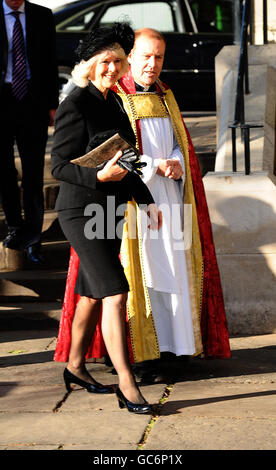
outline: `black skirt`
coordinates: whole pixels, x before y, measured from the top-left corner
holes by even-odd
[[[84,207],[80,208],[66,209],[58,212],[58,216],[61,227],[67,239],[76,252],[80,260],[78,276],[74,292],[80,295],[99,299],[121,293],[129,292],[129,286],[122,266],[119,257],[121,243],[122,225],[122,219],[115,219],[116,230],[113,230],[113,224],[109,231],[106,217],[96,226],[97,236],[93,235],[93,227],[95,230],[95,218],[84,215]]]

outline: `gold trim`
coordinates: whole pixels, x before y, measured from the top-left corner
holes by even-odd
[[[135,108],[135,113],[136,119],[143,119],[156,117],[161,118],[168,117],[168,112],[163,102],[158,94],[154,93],[148,93],[146,94],[141,93],[134,95],[128,95],[128,99],[131,104],[131,109]]]
[[[127,302],[127,309],[132,347],[135,363],[160,357],[159,345],[154,323],[149,296],[145,281],[145,277],[142,263],[140,237],[137,227],[137,219],[139,219],[139,209],[134,201],[128,202],[126,221],[124,225],[123,235],[121,247],[121,260],[129,285],[130,289]],[[135,238],[131,231],[135,227]]]
[[[137,147],[138,145],[138,140],[136,120],[147,117],[161,117],[170,116],[175,136],[184,157],[186,177],[183,204],[192,204],[192,243],[191,248],[185,251],[188,277],[191,308],[196,352],[195,355],[201,354],[203,351],[200,322],[201,318],[202,293],[203,287],[203,272],[204,268],[201,247],[201,243],[197,217],[196,205],[194,195],[189,159],[189,151],[188,140],[183,123],[179,108],[171,90],[165,90],[159,81],[159,85],[163,93],[162,99],[158,94],[127,94],[118,84],[119,94],[123,101],[125,109],[128,115],[136,136]],[[144,304],[146,317],[153,322],[151,334],[157,338],[154,325],[150,304],[148,291],[145,282],[145,277],[143,267],[143,260],[140,234],[138,233],[137,245],[133,243],[129,245],[129,249],[136,250],[139,255],[139,264],[141,280],[144,287]],[[139,349],[136,338],[137,325],[138,312],[133,311],[133,300],[130,294],[130,300],[128,308],[132,334],[132,339],[135,351]],[[139,233],[139,216],[138,214],[136,227]],[[148,106],[151,99],[154,102],[152,106]],[[138,333],[143,334],[142,330]]]
[[[128,95],[123,89],[117,81],[117,88],[121,92],[117,94],[122,98],[124,107],[127,113],[133,129],[136,139],[136,146],[138,149],[138,136],[137,132],[136,121],[138,118],[136,114],[135,107],[133,102],[130,97],[132,95]]]

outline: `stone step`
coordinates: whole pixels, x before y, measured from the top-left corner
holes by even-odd
[[[42,251],[45,261],[43,265],[44,269],[66,269],[68,265],[70,252],[70,248],[68,242],[64,241],[59,241],[55,242],[42,242]],[[0,272],[7,271],[23,269],[28,269],[32,270],[36,269],[33,264],[32,264],[26,259],[25,254],[21,251],[5,248],[2,243],[0,246]]]
[[[46,213],[45,211],[42,238],[42,247],[45,258],[45,269],[67,269],[69,256],[69,245],[63,234],[59,225],[56,212],[50,211]],[[34,266],[29,264],[25,258],[24,254],[20,251],[8,249],[1,244],[0,245],[0,271],[7,271],[17,269],[34,269]],[[6,227],[3,213],[0,213],[0,239],[4,239],[6,235]]]
[[[43,267],[43,269],[60,269],[67,270],[69,258],[70,247],[61,230],[57,217],[57,213],[54,211],[46,211],[44,217],[42,240],[42,249],[45,260]],[[26,260],[24,253],[20,251],[5,248],[1,242],[0,247],[0,272],[24,269],[28,270],[29,269],[33,270],[35,267]],[[3,240],[6,235],[6,228],[4,214],[0,212],[0,239]]]
[[[1,305],[13,302],[17,303],[48,302],[58,302],[62,301],[64,293],[66,280],[67,270],[51,270],[33,269],[31,270],[23,270],[0,272],[0,303]]]
[[[53,211],[45,213],[42,241],[43,253],[45,257],[45,265],[39,269],[28,263],[21,252],[7,249],[0,245],[0,321],[2,329],[23,329],[57,327],[60,316],[66,281],[67,271],[69,259],[69,245],[65,238],[59,226],[56,213]],[[3,233],[3,214],[2,214],[0,227]]]
[[[41,330],[50,328],[54,328],[58,329],[58,326],[61,314],[62,302],[55,301],[57,302],[33,302],[29,303],[15,302],[11,302],[0,306],[0,321],[2,330],[30,330],[32,329]]]
[[[55,241],[66,240],[63,234],[58,221],[57,212],[53,210],[45,211],[44,215],[42,235],[43,241]],[[5,222],[5,217],[3,211],[0,211],[0,240],[5,238],[7,230]]]

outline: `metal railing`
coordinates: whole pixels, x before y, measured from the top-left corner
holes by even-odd
[[[267,44],[268,42],[268,32],[267,23],[268,19],[267,12],[267,0],[263,0],[263,38],[264,44]]]
[[[245,120],[245,94],[250,94],[249,85],[248,62],[248,28],[250,23],[251,11],[251,0],[244,0],[243,2],[241,28],[240,51],[239,58],[235,100],[235,107],[233,124],[228,126],[232,131],[232,168],[233,172],[237,172],[237,159],[236,140],[237,128],[241,128],[241,135],[244,145],[244,152],[245,174],[250,175],[250,129],[253,128],[263,127],[263,125],[246,123]],[[267,0],[263,0],[263,13],[264,35],[264,43],[267,43]]]

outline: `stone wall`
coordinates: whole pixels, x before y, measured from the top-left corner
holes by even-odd
[[[276,110],[276,67],[267,67],[267,89],[265,113],[264,126],[264,141],[263,164],[263,168],[269,172],[272,176],[276,177]]]
[[[224,297],[230,335],[265,334],[276,332],[276,187],[268,176],[267,172],[254,173],[248,176],[241,173],[230,173],[210,172],[203,178],[212,226]]]

